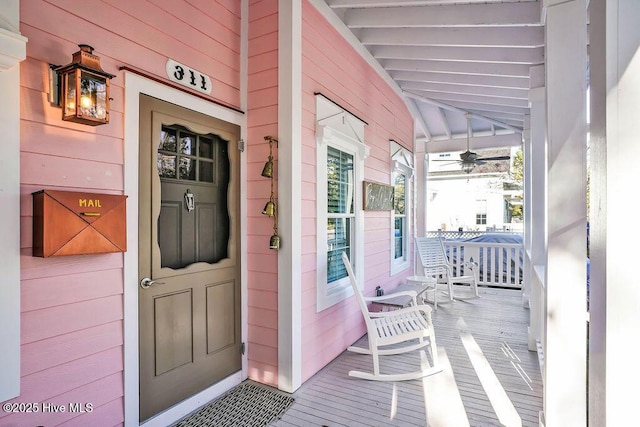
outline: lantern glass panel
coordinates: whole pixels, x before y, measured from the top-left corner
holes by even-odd
[[[106,119],[107,113],[107,87],[105,78],[83,71],[82,70],[80,82],[81,88],[79,102],[79,115],[100,120]]]
[[[75,116],[76,112],[76,72],[64,74],[64,86],[66,90],[64,102],[64,116]]]

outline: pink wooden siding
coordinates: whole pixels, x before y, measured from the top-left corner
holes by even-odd
[[[269,200],[270,188],[270,180],[260,175],[269,153],[269,147],[263,136],[269,135],[277,137],[278,103],[278,20],[277,1],[269,0],[249,2],[248,78],[247,179],[247,240],[248,255],[246,260],[248,269],[248,376],[257,381],[277,385],[278,373],[278,318],[277,313],[278,269],[277,252],[269,249],[269,240],[273,232],[273,220],[261,214],[265,204]],[[277,148],[275,143],[273,149],[277,174]],[[274,191],[277,191],[277,181],[274,181]]]
[[[372,149],[365,163],[365,179],[389,184],[391,174],[389,139],[393,139],[411,148],[413,129],[413,122],[405,105],[400,98],[322,17],[313,6],[303,1],[303,64],[303,152],[303,243],[302,284],[303,288],[302,307],[303,324],[302,339],[303,380],[307,379],[324,366],[364,333],[364,327],[359,310],[353,297],[316,314],[315,207],[315,167],[324,167],[322,159],[316,159],[315,118],[315,105],[314,92],[320,92],[369,123],[365,130],[365,143]],[[400,282],[402,275],[389,277],[391,233],[390,212],[365,212],[365,293],[372,295],[376,285],[391,288]]]
[[[21,33],[28,38],[27,58],[21,65],[21,313],[21,395],[12,402],[48,402],[53,404],[92,403],[91,413],[71,413],[0,414],[0,425],[23,426],[45,425],[82,426],[113,426],[122,424],[124,419],[123,353],[123,254],[88,255],[45,259],[31,257],[32,213],[31,193],[43,189],[55,189],[122,194],[124,187],[124,93],[121,66],[133,67],[161,79],[166,79],[165,64],[169,57],[211,76],[213,85],[212,98],[237,108],[240,104],[240,2],[233,0],[157,0],[126,2],[115,0],[59,0],[54,2],[30,0],[20,2]],[[48,102],[49,64],[67,64],[80,43],[92,44],[104,70],[117,76],[112,81],[110,124],[94,128],[60,121],[61,111]]]

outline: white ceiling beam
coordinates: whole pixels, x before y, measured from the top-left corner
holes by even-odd
[[[415,100],[407,97],[403,93],[403,97],[406,101],[406,103],[409,107],[416,122],[416,125],[421,129],[416,129],[417,132],[421,130],[427,140],[431,140],[432,136],[431,132],[423,115],[417,105]]]
[[[445,104],[464,111],[475,111],[482,112],[481,117],[483,114],[500,113],[509,113],[513,114],[522,115],[529,114],[529,108],[516,107],[512,106],[504,106],[485,104],[480,104],[467,102],[455,101],[450,101]],[[405,92],[406,94],[411,93],[409,92]]]
[[[447,61],[476,62],[489,63],[504,63],[534,65],[544,64],[544,48],[521,48],[457,47],[429,46],[406,46],[372,45],[368,47],[375,59],[417,59]]]
[[[344,16],[344,20],[348,27],[353,28],[435,27],[456,26],[501,26],[540,25],[540,8],[536,3],[530,2],[528,3],[500,4],[472,4],[438,5],[378,8],[359,8],[349,9]]]
[[[445,73],[417,72],[395,71],[389,73],[395,81],[419,81],[435,83],[445,83],[462,85],[483,86],[510,88],[530,89],[528,79],[509,77],[495,76],[469,75]]]
[[[494,97],[508,98],[526,100],[528,103],[529,90],[527,89],[479,86],[463,85],[443,83],[433,83],[421,81],[414,81],[396,80],[403,90],[414,91],[418,90],[423,91],[434,91],[444,93],[479,95]]]
[[[425,6],[443,4],[455,4],[460,3],[460,0],[326,0],[326,3],[332,8],[338,9],[343,8],[381,7],[406,6]],[[476,3],[480,4],[493,3],[505,3],[528,2],[535,2],[538,0],[466,0],[467,3]]]
[[[491,136],[476,136],[469,139],[470,150],[478,150],[494,148],[520,146],[522,141],[522,135],[518,133],[507,134]],[[437,153],[459,151],[465,151],[467,142],[465,137],[460,138],[445,140],[435,140],[425,144],[426,153]]]
[[[457,74],[471,74],[512,77],[529,78],[530,65],[471,62],[438,61],[426,60],[392,59],[381,59],[380,62],[385,69],[389,71],[409,71],[432,72],[439,72]]]
[[[506,106],[528,108],[529,104],[528,100],[524,99],[517,99],[475,95],[465,94],[459,94],[434,91],[421,91],[411,90],[412,93],[416,93],[424,95],[426,97],[440,101],[447,102],[452,101],[473,103],[487,105]]]
[[[445,131],[445,133],[449,139],[451,138],[452,134],[448,121],[442,108],[437,108],[440,117],[442,122],[442,126],[444,127]]]
[[[527,27],[467,27],[463,29],[459,28],[410,28],[376,29],[366,28],[361,30],[358,37],[364,45],[435,46],[486,47],[539,47],[544,46],[544,28],[539,26],[531,26]]]
[[[495,112],[491,113],[483,112],[488,117],[498,121],[502,121],[506,122],[515,121],[523,123],[523,114],[518,114],[502,112]],[[468,111],[473,114],[480,114],[481,111],[471,109],[473,110]]]
[[[442,102],[417,94],[405,91],[404,94],[408,97],[413,99],[417,101],[424,102],[442,108],[452,111],[458,112],[464,114],[469,112],[470,108],[464,108],[451,104]],[[522,132],[522,128],[518,127],[514,127],[510,125],[494,120],[481,114],[472,114],[473,117],[495,124],[503,128],[509,129],[516,132]],[[501,109],[511,109],[516,107],[501,107]],[[477,108],[477,104],[475,107]]]

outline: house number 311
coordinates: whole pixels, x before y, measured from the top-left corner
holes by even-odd
[[[200,72],[185,65],[179,63],[171,59],[169,59],[166,64],[166,71],[168,78],[172,81],[202,93],[209,94],[211,93],[211,81],[210,77]]]

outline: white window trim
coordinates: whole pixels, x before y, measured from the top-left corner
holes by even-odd
[[[409,268],[411,264],[410,259],[410,239],[413,222],[413,182],[414,168],[412,167],[413,161],[413,157],[412,153],[400,146],[394,141],[390,141],[392,165],[393,169],[391,175],[391,185],[395,186],[395,179],[398,174],[402,174],[406,177],[405,184],[405,223],[403,240],[404,246],[403,257],[395,260],[395,214],[394,210],[391,211],[390,234],[390,275],[393,276]]]
[[[0,368],[0,402],[19,396],[21,383],[20,372],[21,355],[20,348],[20,233],[20,191],[20,108],[20,68],[19,64],[26,58],[26,50],[27,38],[19,33],[19,0],[4,1],[0,10],[0,91],[3,95],[3,102],[0,108],[0,121],[3,125],[3,140],[4,148],[3,166],[0,172],[0,193],[2,194],[3,208],[0,212],[0,232],[3,237],[0,247],[0,270],[3,276],[0,286],[0,324],[3,328],[0,332],[0,353],[2,357]]]
[[[317,234],[316,242],[317,268],[317,296],[316,311],[320,312],[340,302],[353,295],[353,290],[347,277],[327,284],[327,218],[327,175],[326,162],[328,145],[354,156],[354,209],[353,240],[351,247],[351,261],[360,287],[364,286],[363,276],[364,272],[364,216],[362,206],[362,183],[364,179],[364,161],[369,153],[369,148],[364,143],[364,125],[366,124],[319,94],[316,98],[317,119],[316,124],[316,138],[317,142],[316,159],[316,168],[317,212],[316,216]]]

